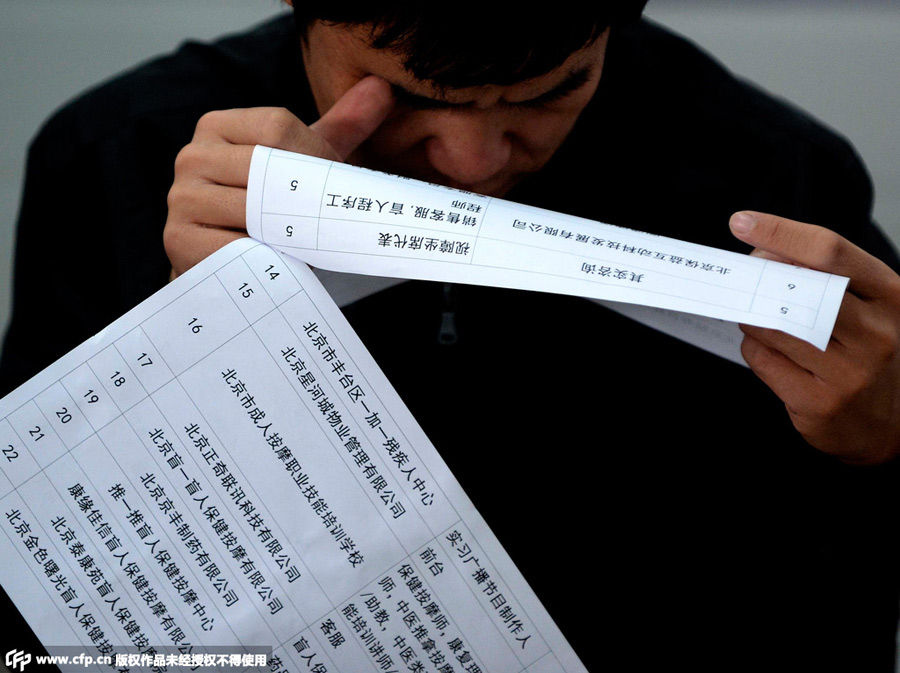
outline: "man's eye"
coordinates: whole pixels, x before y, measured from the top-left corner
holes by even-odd
[[[571,74],[562,84],[551,90],[533,99],[517,103],[516,106],[524,109],[544,107],[563,100],[567,98],[584,87],[590,81],[591,73],[590,68],[583,68]]]
[[[394,86],[393,91],[397,103],[406,107],[418,110],[437,109],[449,107],[451,104],[438,100],[413,94],[408,91],[398,87]]]
[[[544,107],[567,98],[572,92],[570,91],[552,91],[536,98],[513,104],[514,107],[529,109],[535,109]]]

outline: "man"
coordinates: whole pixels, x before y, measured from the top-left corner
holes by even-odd
[[[900,356],[900,282],[897,257],[870,221],[871,193],[864,171],[848,145],[804,116],[735,80],[694,48],[647,22],[633,22],[642,1],[538,17],[509,16],[500,24],[453,9],[295,9],[296,30],[284,19],[212,47],[191,46],[99,90],[55,117],[33,147],[20,227],[15,313],[3,362],[4,386],[21,379],[99,329],[164,282],[236,237],[244,236],[243,205],[250,151],[258,143],[378,168],[655,233],[765,255],[852,278],[832,342],[824,353],[776,331],[747,328],[744,350],[750,371],[656,334],[580,299],[488,288],[409,282],[346,306],[344,312],[591,671],[614,667],[627,653],[630,670],[650,670],[655,659],[723,670],[753,661],[767,670],[891,670],[898,596],[894,458],[900,449]],[[67,177],[53,198],[45,191],[52,175]],[[38,268],[38,249],[50,241],[49,260]]]

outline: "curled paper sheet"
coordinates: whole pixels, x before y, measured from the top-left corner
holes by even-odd
[[[558,293],[669,310],[726,321],[778,329],[826,349],[848,281],[843,277],[659,236],[335,162],[258,146],[254,152],[248,184],[247,226],[250,236],[313,266],[327,270],[386,277],[468,283]]]

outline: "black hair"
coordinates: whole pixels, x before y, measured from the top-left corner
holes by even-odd
[[[569,55],[591,44],[608,28],[623,25],[639,18],[648,0],[600,0],[592,2],[553,2],[545,12],[535,7],[530,11],[519,5],[502,15],[496,5],[489,7],[490,12],[480,12],[477,3],[434,1],[393,3],[328,1],[320,3],[294,0],[294,14],[301,36],[313,22],[369,28],[370,47],[392,51],[400,57],[406,70],[415,77],[439,87],[458,88],[486,85],[507,85],[546,74],[563,63]]]

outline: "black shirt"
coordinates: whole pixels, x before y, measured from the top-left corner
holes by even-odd
[[[892,671],[898,600],[896,467],[850,468],[808,446],[793,428],[780,401],[750,371],[620,317],[579,298],[461,285],[408,282],[345,307],[347,317],[590,670],[655,670],[659,662],[720,671],[754,665],[758,671]],[[46,124],[31,148],[18,232],[13,315],[0,366],[0,391],[6,393],[165,284],[170,268],[161,243],[174,156],[190,139],[199,116],[211,109],[284,105],[309,124],[317,119],[290,18],[284,17],[211,45],[187,44],[175,54],[143,65],[68,104]],[[871,220],[871,186],[851,146],[806,115],[735,78],[692,45],[645,20],[612,34],[600,87],[573,132],[545,169],[518,186],[507,199],[726,249],[747,251],[727,230],[728,216],[739,209],[755,209],[830,227],[897,268],[899,259]],[[442,316],[452,313],[457,339],[450,345],[440,338]]]

